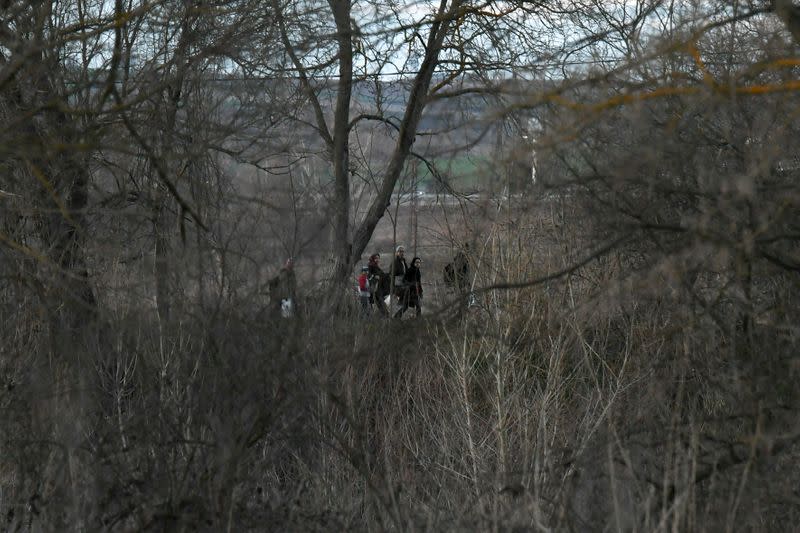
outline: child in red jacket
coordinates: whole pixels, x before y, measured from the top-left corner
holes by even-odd
[[[361,307],[362,315],[366,316],[370,314],[370,298],[371,296],[368,279],[368,267],[364,266],[361,270],[359,277],[358,275],[359,297]]]

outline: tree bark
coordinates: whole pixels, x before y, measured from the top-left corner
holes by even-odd
[[[353,127],[350,117],[354,69],[352,6],[351,0],[328,0],[337,31],[336,35],[339,73],[336,104],[332,133],[328,128],[319,99],[311,83],[308,71],[296,53],[290,41],[282,8],[278,0],[272,1],[283,45],[292,64],[297,71],[300,84],[309,99],[315,114],[316,127],[327,147],[332,161],[334,178],[332,258],[335,264],[330,274],[334,293],[347,283],[353,265],[360,259],[388,205],[412,147],[444,41],[453,22],[459,15],[463,0],[453,0],[448,8],[448,0],[442,0],[428,34],[423,62],[414,82],[399,130],[399,137],[386,172],[381,180],[378,194],[371,204],[367,214],[351,238],[350,215],[350,177],[348,163],[350,133]]]
[[[437,65],[444,40],[455,17],[462,4],[462,0],[454,0],[448,10],[446,0],[441,1],[436,21],[432,24],[427,41],[424,59],[414,82],[399,130],[398,140],[377,196],[372,202],[365,218],[354,234],[349,267],[359,260],[370,240],[377,225],[383,216],[391,200],[392,193],[402,172],[415,140],[420,118],[427,103],[427,96],[435,69]]]
[[[349,157],[349,123],[353,78],[353,50],[350,0],[329,0],[337,30],[337,34],[339,73],[338,88],[334,120],[332,154],[334,177],[334,203],[333,207],[335,279],[346,280],[351,268],[350,217],[350,178],[348,165]]]
[[[53,327],[73,335],[90,325],[96,316],[96,300],[88,272],[86,257],[86,212],[89,198],[88,189],[90,180],[89,159],[85,152],[74,148],[84,143],[88,128],[81,119],[49,103],[53,101],[66,102],[66,89],[50,78],[49,73],[58,71],[50,59],[41,54],[39,64],[24,78],[18,80],[19,106],[24,112],[37,111],[37,117],[28,131],[35,148],[25,160],[31,181],[39,182],[39,198],[41,237],[49,263],[43,282],[52,301],[47,304],[53,312]],[[27,101],[26,93],[33,96]]]

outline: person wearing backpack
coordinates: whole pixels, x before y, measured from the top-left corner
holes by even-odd
[[[384,300],[388,292],[388,286],[389,278],[385,272],[380,268],[380,254],[376,254],[371,255],[368,262],[368,279],[369,289],[371,296],[371,300],[376,306],[381,315],[388,316],[389,313]]]

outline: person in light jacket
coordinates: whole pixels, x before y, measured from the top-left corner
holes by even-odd
[[[395,315],[395,318],[400,318],[407,307],[404,306],[404,302],[407,298],[407,288],[405,282],[405,278],[408,268],[404,254],[406,249],[401,245],[396,248],[396,253],[391,272],[394,282],[394,295],[397,297],[398,303],[401,307]]]

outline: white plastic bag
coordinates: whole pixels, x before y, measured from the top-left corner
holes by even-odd
[[[281,316],[284,318],[290,318],[293,313],[293,303],[291,299],[281,299]]]

